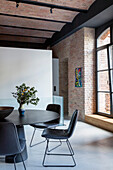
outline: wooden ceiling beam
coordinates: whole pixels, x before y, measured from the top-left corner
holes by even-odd
[[[36,20],[28,19],[30,20],[26,19],[18,18],[3,16],[0,15],[0,25],[18,26],[19,28],[19,26],[24,27],[30,28],[43,29],[49,31],[47,30],[55,31],[53,30],[58,31],[60,31],[65,24],[61,23],[55,23],[51,22],[39,21],[37,22]]]
[[[6,27],[0,26],[0,34],[6,34],[17,35],[15,34],[20,35],[30,36],[28,35],[36,37],[38,36],[39,37],[51,38],[54,32],[41,31],[35,30],[26,29],[26,30],[19,28]]]
[[[2,35],[6,36],[10,36],[19,37],[29,38],[33,38],[36,39],[34,38],[46,39],[44,40],[48,39],[48,37],[44,37],[34,36],[20,35],[16,34],[17,35],[13,34],[1,34],[0,32],[0,36],[4,36]]]
[[[30,17],[21,15],[15,15],[3,13],[0,13],[1,16],[5,16],[18,18],[29,19],[35,20],[39,20],[49,22],[62,23],[66,24],[67,23],[71,23],[71,20],[70,22],[66,21],[61,21],[50,19],[41,18],[33,17],[28,16]]]
[[[88,11],[84,9],[75,8],[64,6],[63,6],[52,4],[42,2],[32,1],[34,0],[30,1],[32,0],[6,0],[9,1],[16,2],[19,6],[19,3],[21,3],[33,5],[41,6],[45,7],[49,7],[51,9],[56,8],[54,9],[59,9],[71,11],[80,12],[85,13]]]
[[[27,27],[16,26],[12,25],[14,26],[10,25],[4,25],[0,24],[0,27],[5,27],[9,28],[7,27],[12,28],[16,28],[28,30],[28,29],[31,30],[42,31],[51,32],[55,33],[56,32],[60,32],[56,30],[50,30],[44,29],[40,29]]]
[[[34,38],[30,37],[25,37],[21,36],[23,37],[18,36],[17,38],[17,36],[7,35],[0,35],[0,41],[10,41],[23,42],[36,43],[40,43],[44,44],[45,43],[45,39],[40,38],[36,38],[32,37]]]

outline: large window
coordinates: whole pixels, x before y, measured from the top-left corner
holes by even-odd
[[[112,105],[113,97],[113,46],[111,44],[111,38],[110,27],[109,27],[98,37],[97,42],[97,112],[101,114],[101,113],[104,114],[109,115],[113,115],[113,103]]]

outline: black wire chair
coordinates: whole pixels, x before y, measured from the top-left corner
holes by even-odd
[[[30,126],[34,127],[33,135],[32,135],[30,143],[30,147],[32,147],[42,143],[46,141],[47,140],[44,140],[35,144],[31,144],[33,143],[34,136],[36,131],[36,129],[40,129],[44,130],[46,128],[52,128],[58,125],[60,120],[60,116],[61,108],[59,104],[48,104],[46,110],[51,111],[57,112],[59,114],[59,118],[55,119],[55,120],[44,123],[31,124]],[[62,145],[61,144],[61,141],[60,144],[58,146]]]
[[[76,166],[76,163],[74,157],[74,152],[72,147],[68,139],[72,136],[74,130],[78,117],[78,110],[75,110],[72,116],[70,123],[68,127],[68,129],[45,129],[42,134],[42,137],[46,138],[47,142],[46,148],[45,151],[43,160],[42,165],[45,167],[72,167]],[[62,153],[64,154],[52,153],[48,152],[48,148],[49,142],[50,139],[61,140],[62,140],[67,143],[67,144],[70,154],[66,154]],[[71,156],[73,161],[73,164],[67,165],[55,165],[45,164],[45,159],[47,155],[54,155],[67,156]]]
[[[21,159],[23,163],[24,169],[26,170],[26,168],[25,164],[23,160],[22,154],[21,154],[25,147],[25,140],[21,139],[18,138],[17,130],[16,126],[12,123],[8,122],[0,122],[0,155],[3,156],[9,156],[14,155],[14,166],[15,170],[16,170],[16,156],[19,155],[20,155]]]

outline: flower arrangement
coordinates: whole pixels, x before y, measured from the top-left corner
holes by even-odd
[[[34,105],[37,105],[39,100],[38,96],[37,98],[36,96],[37,90],[35,90],[35,87],[31,87],[31,88],[24,83],[22,85],[18,86],[16,86],[17,92],[13,92],[12,95],[13,93],[13,98],[14,96],[17,100],[17,101],[20,105],[27,104],[28,105],[30,103]]]

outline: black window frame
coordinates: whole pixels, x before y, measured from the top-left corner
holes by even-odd
[[[96,113],[100,115],[113,118],[113,93],[111,88],[111,84],[112,82],[113,84],[113,79],[111,83],[111,80],[110,70],[112,70],[113,70],[113,68],[111,69],[110,66],[110,59],[109,61],[110,57],[109,50],[110,46],[113,46],[113,21],[112,21],[108,23],[103,25],[100,27],[96,29],[96,35],[95,33],[96,40],[95,44],[96,46]],[[98,111],[98,92],[99,94],[98,87],[98,72],[99,72],[97,67],[98,65],[98,55],[97,53],[102,50],[105,50],[103,49],[107,49],[107,55],[108,65],[108,69],[102,70],[100,71],[108,71],[109,77],[109,93],[108,91],[104,91],[104,93],[108,92],[106,93],[110,94],[110,114],[99,112]],[[101,47],[97,47],[97,41],[100,35],[107,29],[110,28],[110,43],[102,46]]]

